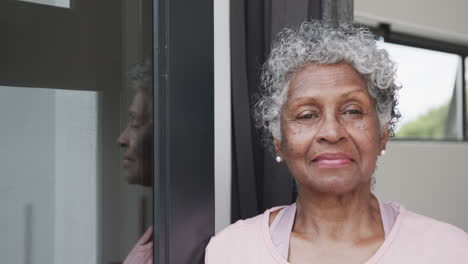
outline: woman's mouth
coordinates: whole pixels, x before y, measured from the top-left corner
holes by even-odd
[[[122,164],[124,168],[129,168],[131,165],[133,161],[133,159],[129,158],[123,158],[122,163]]]
[[[313,164],[318,167],[323,168],[338,168],[346,166],[352,163],[353,161],[350,156],[347,155],[343,153],[323,153],[313,158],[312,163]]]

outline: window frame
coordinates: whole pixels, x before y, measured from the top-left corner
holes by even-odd
[[[467,115],[466,88],[467,82],[465,76],[466,69],[466,64],[468,56],[468,46],[462,45],[448,41],[419,36],[412,34],[397,32],[391,30],[391,25],[386,23],[380,23],[375,27],[359,24],[358,25],[367,28],[379,38],[383,38],[386,43],[396,44],[411,47],[454,54],[460,56],[462,61],[461,65],[462,77],[462,90],[461,94],[462,98],[461,102],[462,114],[462,131],[463,131],[461,139],[428,139],[416,138],[412,139],[408,138],[391,138],[395,141],[416,141],[451,142],[468,142],[467,119]]]
[[[215,207],[214,202],[214,60],[213,45],[214,41],[213,22],[213,1],[209,0],[194,1],[180,0],[153,0],[153,81],[154,93],[153,104],[154,130],[153,207],[154,230],[153,237],[153,263],[158,264],[183,263],[204,263],[204,250],[209,240],[214,234]],[[185,25],[187,21],[191,23],[189,27]]]

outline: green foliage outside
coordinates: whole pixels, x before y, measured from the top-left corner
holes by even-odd
[[[411,122],[405,124],[395,132],[395,138],[415,138],[422,139],[420,138],[433,139],[443,139],[445,134],[445,127],[446,121],[448,114],[449,108],[449,104],[444,104],[442,106],[430,109],[425,113],[421,115],[415,120]]]

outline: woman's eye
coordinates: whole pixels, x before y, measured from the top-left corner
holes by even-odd
[[[342,113],[345,115],[350,115],[354,116],[361,115],[364,113],[360,110],[354,109],[349,109],[351,110],[347,110]]]
[[[315,118],[319,115],[311,113],[310,113],[306,114],[304,114],[299,116],[298,118],[301,119],[310,119]]]
[[[353,114],[362,114],[362,112],[358,110],[349,110],[345,112],[348,112],[346,113]]]

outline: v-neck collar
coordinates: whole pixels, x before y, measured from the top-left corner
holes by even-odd
[[[395,204],[398,208],[398,214],[392,228],[386,236],[383,242],[378,249],[364,264],[375,264],[383,256],[390,246],[397,235],[401,226],[402,219],[404,218],[404,213],[405,209],[400,205]],[[269,251],[272,256],[278,263],[283,264],[290,264],[280,253],[274,244],[272,238],[270,231],[270,224],[269,222],[271,213],[277,210],[281,210],[288,206],[281,206],[279,207],[275,207],[268,210],[263,214],[262,225],[262,231],[264,239]],[[382,217],[383,204],[379,200],[379,208],[381,216]],[[294,205],[294,221],[295,215],[295,203],[289,206]],[[292,229],[292,224],[290,228],[289,239]],[[287,244],[287,248],[289,251],[289,240]],[[289,225],[290,221],[287,221]]]

